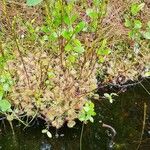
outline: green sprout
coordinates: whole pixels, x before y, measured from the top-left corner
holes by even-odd
[[[94,103],[90,102],[92,101],[87,101],[84,106],[79,115],[79,120],[85,122],[86,123],[88,121],[94,122],[93,116],[97,115],[96,114],[96,112],[94,110]]]
[[[113,103],[114,99],[113,100],[113,96],[119,96],[115,93],[110,93],[112,94],[104,93],[104,97],[109,100],[110,103]]]

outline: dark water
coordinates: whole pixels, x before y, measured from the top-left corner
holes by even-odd
[[[111,126],[116,130],[117,134],[114,139],[115,144],[113,150],[136,150],[139,143],[140,138],[142,129],[143,121],[144,103],[148,104],[147,105],[147,110],[146,123],[143,138],[141,143],[140,150],[150,150],[150,95],[145,91],[141,85],[136,85],[138,86],[128,88],[126,92],[119,94],[114,103],[110,104],[107,100],[96,101],[95,106],[96,104],[96,110],[97,114],[95,118],[95,122],[87,124],[84,128],[83,134],[82,145],[82,150],[110,150],[109,145],[111,141],[111,137],[109,137],[110,132],[108,133],[109,129],[102,127],[102,123],[98,122],[100,121]],[[1,121],[0,127],[1,131],[0,132],[0,149],[5,150],[79,150],[81,129],[82,125],[83,124],[79,123],[73,128],[69,129],[65,127],[56,132],[56,130],[52,128],[51,133],[53,134],[53,138],[50,139],[45,135],[41,133],[43,126],[38,124],[38,120],[33,127],[25,129],[21,126],[15,122],[14,125],[15,135],[13,135],[10,126],[5,121],[5,126]],[[146,80],[142,83],[149,92],[150,90],[150,81]],[[59,137],[55,136],[56,133],[58,133]]]

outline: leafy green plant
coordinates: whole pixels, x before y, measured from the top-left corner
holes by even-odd
[[[97,115],[96,114],[96,112],[94,110],[94,103],[90,102],[92,101],[87,101],[83,107],[83,108],[80,113],[79,116],[79,120],[85,122],[83,123],[87,123],[87,121],[95,122],[94,121],[93,116]]]
[[[5,95],[6,93],[7,95],[7,91],[8,93],[11,89],[12,84],[13,86],[13,81],[9,73],[5,72],[0,76],[0,101]]]
[[[136,55],[140,53],[141,52],[141,48],[140,47],[142,46],[141,43],[142,40],[145,39],[149,40],[150,38],[150,31],[149,22],[147,23],[147,27],[146,31],[142,31],[145,30],[144,27],[144,26],[141,19],[139,19],[139,15],[140,11],[142,11],[145,5],[145,3],[137,4],[139,3],[133,3],[130,8],[130,15],[127,15],[127,17],[125,17],[125,26],[130,30],[128,34],[129,34],[129,38],[133,41],[134,52]]]
[[[125,20],[125,26],[130,29],[129,36],[132,39],[136,41],[139,41],[142,36],[146,39],[150,39],[150,22],[147,23],[147,31],[142,31],[141,29],[143,25],[142,26],[142,21],[136,18],[138,18],[137,16],[142,9],[143,11],[143,9],[145,5],[145,3],[137,4],[139,3],[133,3],[131,6],[130,12],[131,10],[131,16],[126,17]]]
[[[6,68],[7,68],[6,65],[7,67],[7,62],[9,59],[10,61],[12,57],[9,53],[9,50],[8,52],[6,48],[4,51],[4,47],[7,48],[3,45],[5,44],[0,43],[0,53],[1,51],[0,56],[0,110],[3,114],[4,113],[11,111],[11,105],[9,101],[8,99],[7,101],[7,96],[8,92],[12,91],[11,90],[12,84],[13,86],[13,81],[10,74]],[[6,45],[9,46],[9,45],[10,44]]]
[[[130,11],[131,15],[125,18],[125,26],[130,29],[129,33],[129,37],[134,40],[139,41],[141,37],[141,32],[140,32],[141,30],[140,29],[142,28],[142,24],[141,19],[140,21],[137,17],[138,13],[142,10],[145,4],[143,3],[139,4],[137,3],[133,3],[131,6]]]
[[[13,82],[11,77],[9,73],[5,72],[0,76],[0,110],[3,112],[9,111],[11,107],[11,105],[7,99],[4,98],[6,97],[8,92],[11,90],[11,86],[13,85]]]

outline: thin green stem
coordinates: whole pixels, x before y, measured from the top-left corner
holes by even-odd
[[[16,113],[12,111],[13,115],[24,125],[27,127],[29,125],[25,123],[15,114]]]

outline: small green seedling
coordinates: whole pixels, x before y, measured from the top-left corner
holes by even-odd
[[[96,114],[96,112],[94,110],[94,103],[90,102],[92,101],[87,101],[85,104],[85,105],[79,115],[79,120],[85,122],[83,123],[87,123],[87,121],[95,122],[94,121],[93,116],[97,115]]]
[[[114,99],[113,100],[113,96],[119,96],[115,93],[110,93],[112,94],[104,93],[104,97],[109,100],[110,103],[113,103]]]

